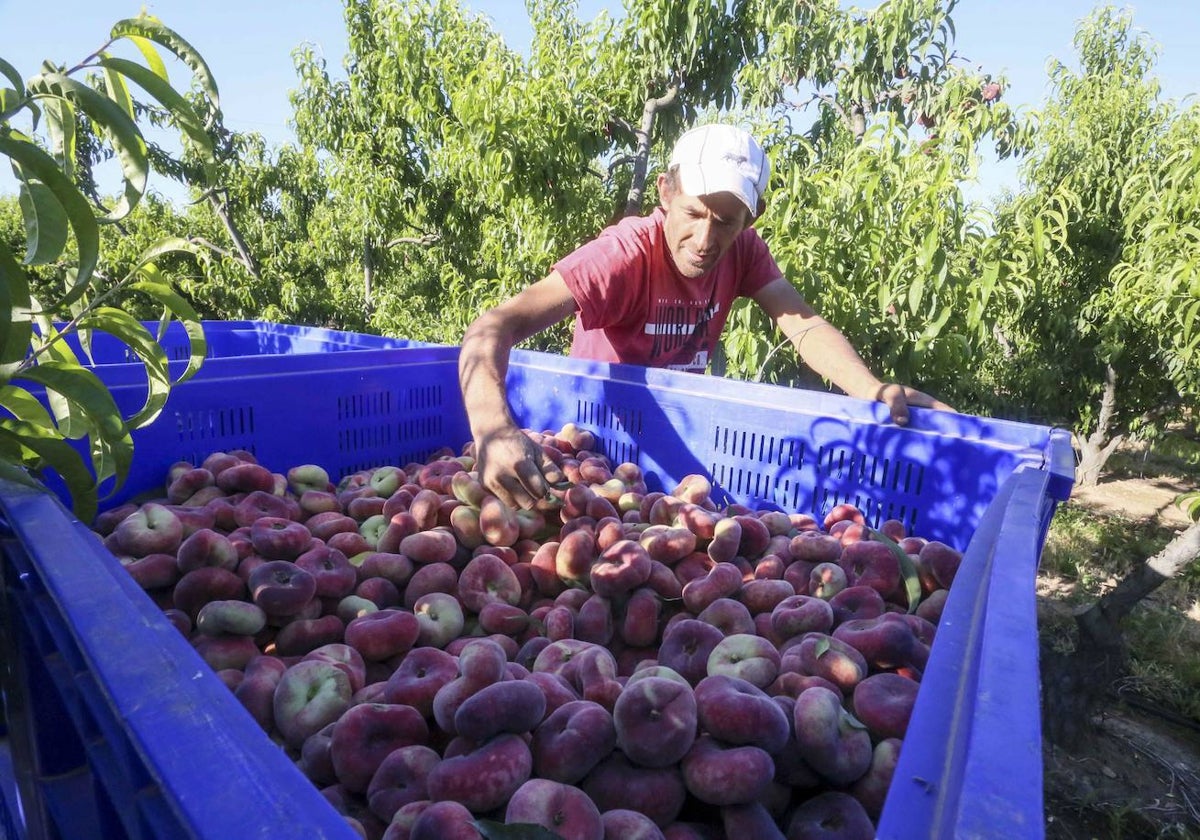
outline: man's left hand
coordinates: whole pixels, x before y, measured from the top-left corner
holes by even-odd
[[[935,398],[916,389],[895,383],[885,383],[879,388],[875,396],[876,400],[886,405],[893,421],[900,425],[907,425],[909,418],[909,406],[924,407],[947,411],[955,411],[951,406]]]

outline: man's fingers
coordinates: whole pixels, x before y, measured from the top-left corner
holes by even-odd
[[[953,407],[942,401],[923,392],[910,388],[906,388],[907,404],[922,407],[926,407],[944,411],[956,411]]]
[[[543,453],[543,457],[541,463],[541,473],[544,477],[544,481],[549,485],[557,485],[567,480],[565,475],[559,467],[547,456]]]
[[[504,474],[499,479],[499,483],[504,492],[495,494],[501,501],[511,508],[519,508],[528,509],[532,507],[535,501],[521,481],[515,474]]]
[[[893,383],[881,385],[877,393],[876,399],[886,405],[893,421],[900,425],[907,425],[909,418],[908,403],[905,397],[905,388]]]
[[[505,475],[490,477],[482,482],[486,490],[491,493],[503,503],[508,506],[515,506],[515,501],[511,492],[505,485]]]
[[[520,487],[520,493],[515,493],[521,506],[527,509],[532,508],[537,501],[546,497],[549,491],[546,478],[535,462],[530,460],[524,460],[515,466],[516,477]]]

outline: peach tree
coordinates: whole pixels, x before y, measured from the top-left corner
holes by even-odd
[[[134,454],[131,431],[156,419],[173,385],[195,374],[207,352],[202,330],[193,310],[160,266],[172,255],[196,253],[196,246],[182,238],[166,235],[146,245],[121,275],[114,275],[101,251],[101,230],[121,227],[143,200],[150,174],[150,150],[139,120],[141,105],[134,97],[135,86],[158,105],[181,134],[187,152],[203,165],[213,157],[209,128],[218,108],[217,87],[205,62],[189,43],[156,19],[145,15],[117,22],[101,46],[71,68],[48,62],[28,81],[9,63],[0,58],[0,150],[16,176],[24,228],[23,251],[0,246],[0,408],[0,466],[6,479],[28,482],[51,470],[63,480],[80,518],[90,522],[105,482],[121,486]],[[126,414],[91,368],[90,347],[98,332],[113,337],[143,366],[147,388],[143,405]],[[81,138],[95,138],[116,164],[119,194],[107,200],[98,191],[92,157],[82,147]],[[161,343],[162,331],[174,320],[181,321],[192,345],[186,369],[173,376]],[[186,97],[171,85],[163,52],[187,65],[197,93]],[[160,332],[156,334],[127,310],[134,299],[154,310]],[[125,47],[140,60],[123,57],[117,47]]]
[[[503,41],[487,17],[470,14],[457,3],[415,0],[399,3],[346,3],[349,52],[340,73],[305,47],[295,53],[301,84],[293,98],[299,140],[324,160],[333,212],[324,251],[340,255],[326,282],[355,292],[371,330],[454,343],[475,314],[547,272],[553,261],[618,217],[653,206],[652,175],[679,133],[697,121],[723,117],[755,125],[773,148],[777,172],[768,215],[761,222],[794,281],[870,352],[898,374],[963,368],[953,336],[968,319],[982,330],[989,297],[971,289],[981,227],[958,196],[946,212],[936,210],[971,169],[973,144],[989,136],[1008,151],[1021,147],[1023,129],[1000,98],[1001,80],[966,69],[951,49],[953,0],[891,1],[868,13],[831,3],[685,4],[640,0],[584,23],[565,0],[540,0],[529,5],[532,40],[526,53]],[[744,377],[762,368],[774,343],[764,323],[735,319],[730,334],[728,370]],[[923,144],[903,137],[921,118],[941,120],[935,155],[919,156]],[[877,203],[871,215],[837,218],[842,195],[856,190]],[[1004,266],[985,253],[976,268],[992,286],[1004,282]],[[536,338],[542,349],[565,348],[565,332]],[[891,147],[900,141],[914,161],[901,164]],[[855,309],[838,305],[851,298],[870,302]],[[880,148],[874,168],[866,158]],[[849,240],[840,252],[827,246]]]
[[[1103,8],[1081,23],[1075,38],[1079,70],[1056,61],[1049,71],[1055,94],[1039,118],[1038,142],[1022,173],[1027,187],[999,210],[996,228],[999,249],[1026,264],[1021,282],[1011,286],[998,327],[993,374],[996,388],[1073,430],[1080,459],[1076,479],[1081,485],[1095,484],[1110,453],[1134,434],[1150,437],[1193,411],[1200,389],[1197,348],[1200,344],[1200,242],[1195,221],[1200,205],[1200,183],[1194,150],[1200,138],[1200,111],[1161,100],[1153,69],[1157,48],[1145,33],[1135,32],[1130,14]]]
[[[969,360],[979,355],[989,333],[998,293],[1020,267],[992,247],[988,210],[969,202],[963,188],[979,167],[982,147],[991,143],[1001,157],[1023,153],[1031,143],[1031,127],[1002,100],[1004,80],[970,66],[954,50],[952,15],[956,2],[923,1],[883,3],[870,11],[827,3],[808,6],[805,20],[764,23],[769,39],[763,60],[742,72],[750,101],[783,111],[787,121],[768,134],[775,173],[766,213],[757,223],[786,275],[815,307],[849,337],[872,367],[889,376],[918,385],[961,407],[975,403]],[[724,345],[728,375],[779,382],[805,381],[785,337],[773,335],[760,311],[743,300],[734,309]]]
[[[1161,101],[1158,82],[1151,74],[1157,51],[1149,36],[1134,29],[1131,14],[1104,7],[1085,20],[1076,32],[1079,70],[1055,62],[1050,69],[1055,95],[1040,118],[1040,140],[1023,174],[1030,187],[1001,210],[996,231],[1006,250],[1028,252],[1028,281],[998,326],[1005,364],[996,366],[997,385],[1063,419],[1073,430],[1079,457],[1075,481],[1083,486],[1098,483],[1109,455],[1130,436],[1152,437],[1176,422],[1193,423],[1200,385],[1197,351],[1200,341],[1200,233],[1195,225],[1200,206],[1200,172],[1194,156],[1200,137],[1200,108]],[[1129,653],[1121,625],[1142,600],[1200,560],[1200,522],[1192,521],[1151,558],[1130,558],[1130,570],[1092,605],[1075,613],[1078,636],[1073,651],[1045,651],[1042,669],[1047,737],[1069,746],[1085,736],[1103,695],[1126,671]],[[1200,496],[1193,490],[1180,496],[1179,505],[1193,521],[1200,517]]]

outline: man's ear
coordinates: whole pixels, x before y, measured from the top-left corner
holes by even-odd
[[[660,205],[666,210],[670,202],[674,196],[670,179],[665,172],[661,172],[657,175],[656,184],[658,190]]]

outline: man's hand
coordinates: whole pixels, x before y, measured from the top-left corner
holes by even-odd
[[[907,425],[909,418],[909,406],[925,407],[948,411],[954,411],[953,407],[909,386],[903,386],[896,383],[885,383],[880,386],[875,395],[876,400],[886,405],[893,421],[899,425]]]
[[[565,476],[540,446],[521,430],[514,427],[505,427],[476,439],[476,466],[481,484],[508,506],[531,510],[538,502],[547,499],[552,484],[557,484],[565,480]]]

